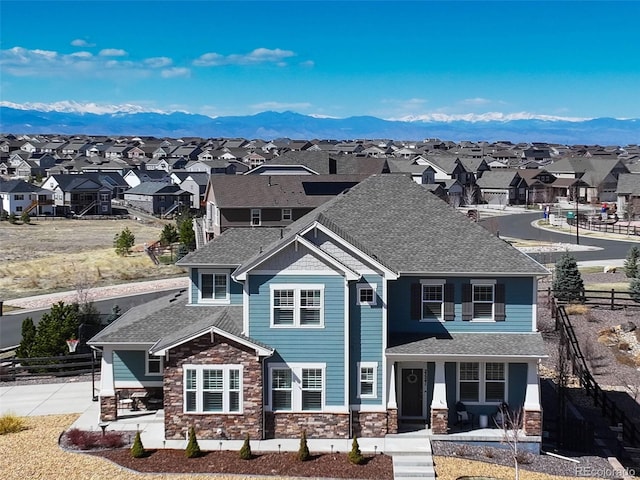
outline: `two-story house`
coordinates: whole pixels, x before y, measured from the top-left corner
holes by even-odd
[[[0,208],[9,214],[14,214],[18,216],[25,214],[34,215],[53,215],[53,194],[51,191],[44,189],[20,179],[5,181],[0,181]]]
[[[537,366],[546,351],[536,325],[537,278],[549,272],[536,262],[453,209],[405,175],[374,175],[283,228],[231,229],[178,262],[189,270],[190,286],[185,294],[131,309],[87,343],[102,350],[100,400],[102,421],[113,421],[118,415],[118,392],[127,389],[163,397],[165,439],[184,439],[190,425],[202,439],[297,438],[304,429],[310,438],[378,437],[397,432],[401,424],[418,424],[436,434],[445,434],[455,421],[456,403],[461,401],[476,415],[492,415],[503,401],[523,412],[526,441],[541,442],[541,412]]]

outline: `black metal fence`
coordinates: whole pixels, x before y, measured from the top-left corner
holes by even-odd
[[[572,373],[579,381],[586,394],[591,397],[595,406],[600,408],[602,416],[609,419],[612,426],[622,425],[623,439],[632,447],[640,446],[640,431],[633,421],[627,417],[624,411],[618,407],[615,401],[611,399],[607,391],[603,390],[594,378],[581,351],[573,326],[563,305],[558,305],[551,296],[552,315],[556,321],[556,328],[560,331],[561,341],[566,341],[568,346],[567,353],[571,366]]]

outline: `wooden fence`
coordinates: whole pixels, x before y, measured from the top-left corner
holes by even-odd
[[[94,374],[99,361],[96,355],[92,353],[81,353],[62,356],[46,357],[20,358],[14,357],[3,360],[0,364],[0,381],[14,381],[21,378],[28,378],[34,376],[65,376],[86,374],[90,373]]]
[[[589,221],[581,218],[579,221],[580,228],[598,232],[620,234],[618,235],[636,236],[640,235],[640,227],[632,225],[621,225],[616,223],[598,222]],[[575,219],[567,219],[567,223],[570,225],[575,225]]]
[[[612,289],[608,290],[590,290],[584,289],[580,301],[581,304],[606,307],[612,310],[622,309],[627,310],[633,310],[640,314],[640,302],[634,300],[632,292],[626,291]],[[552,288],[548,287],[548,298],[553,298]]]
[[[586,394],[591,397],[595,406],[600,407],[602,416],[609,419],[613,427],[621,425],[623,438],[631,447],[640,446],[640,430],[626,415],[624,411],[618,407],[615,401],[610,398],[608,392],[603,390],[594,378],[581,351],[573,326],[563,306],[556,303],[554,298],[550,297],[551,301],[552,316],[556,319],[556,328],[560,331],[561,341],[566,341],[568,346],[567,354],[571,363],[572,374],[577,377]]]

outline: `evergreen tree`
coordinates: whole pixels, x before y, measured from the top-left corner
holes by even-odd
[[[575,259],[569,253],[564,253],[557,261],[555,267],[555,278],[553,282],[553,286],[554,296],[559,300],[568,302],[581,300],[583,296],[584,284]]]
[[[628,252],[624,263],[625,273],[627,277],[632,279],[637,277],[639,269],[638,268],[638,262],[640,259],[640,249],[634,245]]]
[[[11,213],[8,217],[8,220],[10,224],[15,224],[17,221],[17,217],[15,213]]]
[[[32,357],[42,357],[64,355],[68,353],[68,348],[65,340],[72,338],[77,338],[79,323],[79,308],[77,304],[71,304],[65,305],[63,301],[53,305],[49,313],[44,313],[36,329],[36,336],[30,353]]]
[[[307,461],[311,459],[311,456],[308,448],[306,434],[306,430],[303,430],[299,448],[297,455],[298,460],[303,461]]]
[[[179,241],[180,237],[176,228],[176,227],[170,224],[164,226],[160,236],[160,241],[161,245],[166,246],[178,241]]]
[[[248,460],[252,459],[252,453],[250,443],[250,438],[248,433],[247,433],[243,444],[241,448],[239,453],[242,460]]]
[[[117,254],[121,256],[127,256],[131,251],[131,249],[135,243],[135,238],[134,234],[130,231],[128,227],[125,227],[120,233],[115,235],[114,240],[114,247]]]
[[[140,458],[144,457],[146,453],[143,445],[141,439],[140,432],[137,430],[133,444],[130,451],[133,458]]]
[[[19,358],[27,358],[31,356],[31,352],[36,338],[36,328],[31,317],[28,317],[23,320],[22,324],[21,331],[22,336],[20,344],[16,351],[16,356]]]
[[[187,247],[188,250],[191,251],[195,249],[196,243],[195,236],[195,232],[193,228],[193,220],[191,215],[187,209],[178,216],[177,221],[180,242]]]
[[[31,219],[29,214],[26,211],[22,213],[20,218],[23,223],[26,224],[30,224]]]
[[[639,275],[631,279],[630,283],[629,292],[630,296],[635,302],[639,302],[640,304],[640,272]]]
[[[192,425],[189,429],[188,438],[188,442],[185,453],[188,458],[195,458],[201,456],[201,451],[195,434],[195,430]]]
[[[358,438],[354,436],[352,443],[352,448],[348,455],[349,461],[354,464],[359,465],[363,463],[365,459],[361,452],[357,439]]]

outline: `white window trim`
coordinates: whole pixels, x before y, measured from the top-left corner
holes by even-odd
[[[185,364],[183,367],[183,413],[188,414],[195,414],[218,415],[222,414],[235,415],[243,414],[243,365],[239,364],[227,364],[223,365],[211,364],[201,365]],[[215,412],[203,411],[202,407],[203,379],[203,370],[223,370],[223,410],[219,412]],[[235,412],[229,411],[229,370],[239,370],[239,411]],[[187,370],[195,370],[197,375],[196,402],[196,411],[187,411],[187,383],[186,374]]]
[[[357,284],[357,296],[356,301],[358,306],[377,306],[377,298],[376,289],[377,285],[373,284],[368,284],[362,283],[364,284]],[[373,298],[371,302],[366,302],[361,301],[361,290],[372,290]]]
[[[269,364],[268,387],[268,402],[267,411],[294,413],[307,413],[311,412],[315,413],[324,412],[326,407],[326,393],[327,389],[326,380],[326,363],[274,363]],[[320,369],[322,372],[322,404],[320,410],[302,410],[302,373],[303,369]],[[291,410],[274,410],[272,399],[272,374],[273,370],[283,370],[291,370],[291,377],[292,381],[291,390],[292,394],[291,403],[292,407]]]
[[[324,284],[270,284],[270,328],[294,328],[313,329],[324,328],[325,323],[324,314]],[[320,306],[319,310],[320,322],[318,325],[300,325],[300,294],[301,290],[320,290]],[[274,323],[274,292],[277,290],[294,290],[294,317],[292,325],[280,325]]]
[[[163,362],[164,358],[161,356],[157,356],[151,355],[147,352],[145,352],[146,357],[145,362],[145,376],[163,376]],[[159,362],[159,372],[151,372],[149,367],[150,361]]]
[[[209,269],[198,269],[198,303],[209,304],[230,304],[230,283],[231,279],[228,271],[223,270]],[[227,284],[226,294],[224,299],[215,299],[203,298],[202,293],[202,275],[214,275],[214,293],[215,291],[215,275],[226,275],[226,286]]]
[[[251,209],[250,221],[250,225],[253,226],[261,226],[261,209]],[[256,219],[257,217],[258,223],[254,224],[254,213],[257,213]]]
[[[444,316],[445,292],[445,288],[446,280],[442,279],[420,279],[421,288],[420,295],[421,314],[420,322],[429,323],[445,323]],[[432,318],[424,318],[424,305],[423,296],[424,292],[423,290],[425,285],[430,286],[441,286],[441,291],[442,297],[440,313],[438,317],[434,319]]]
[[[283,208],[282,211],[282,218],[281,216],[282,221],[291,221],[292,219],[292,209],[288,208]],[[285,213],[288,212],[288,215]]]
[[[456,390],[456,399],[470,405],[499,405],[504,401],[505,403],[508,399],[508,392],[509,364],[504,362],[458,362],[456,365],[457,374]],[[479,382],[478,395],[478,401],[461,400],[460,395],[460,385],[461,381],[460,372],[460,367],[461,363],[477,363],[479,366],[478,384]],[[502,364],[504,369],[504,399],[500,401],[486,401],[486,365],[489,363],[493,363]],[[498,380],[491,380],[491,382],[498,382]]]
[[[358,371],[357,394],[358,398],[365,399],[374,399],[378,398],[377,391],[378,362],[358,362]],[[373,368],[373,377],[372,394],[362,394],[361,387],[361,374],[363,368]]]
[[[471,279],[470,283],[472,286],[471,296],[472,310],[475,314],[475,309],[474,290],[475,286],[491,286],[493,290],[493,294],[492,309],[491,318],[477,318],[474,316],[471,320],[471,322],[484,323],[492,323],[496,322],[495,317],[495,312],[496,294],[495,287],[498,282],[494,279]],[[480,303],[489,303],[487,302],[477,302]]]

